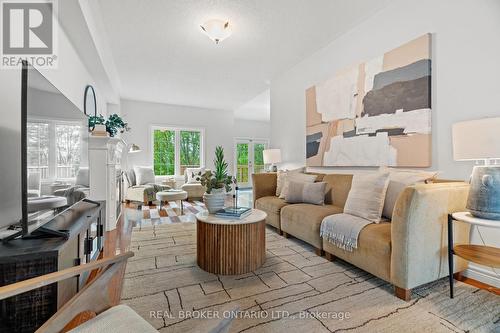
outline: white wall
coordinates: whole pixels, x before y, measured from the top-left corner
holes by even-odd
[[[203,109],[195,107],[181,106],[148,102],[127,100],[121,100],[121,110],[122,116],[132,129],[131,131],[124,134],[123,137],[129,144],[133,143],[139,145],[142,150],[140,153],[130,154],[128,157],[129,166],[140,165],[148,166],[152,165],[151,133],[150,130],[152,125],[178,126],[180,127],[203,128],[205,131],[205,163],[208,168],[213,168],[213,163],[215,147],[220,145],[224,147],[225,158],[229,165],[232,173],[234,151],[233,153],[233,130],[234,122],[233,113],[229,111]]]
[[[261,121],[241,119],[234,119],[234,136],[240,138],[265,139],[270,139],[271,129],[271,125],[269,121]]]
[[[370,59],[426,33],[432,33],[432,62],[433,158],[432,169],[441,171],[440,176],[447,178],[468,179],[472,168],[472,163],[452,161],[451,125],[459,121],[484,117],[500,117],[500,91],[498,80],[500,73],[500,2],[496,0],[424,0],[418,1],[403,0],[394,2],[324,48],[272,81],[271,88],[271,145],[282,149],[283,159],[290,166],[305,165],[305,89],[328,78],[344,67]],[[481,231],[488,242],[500,245],[500,233],[490,232],[485,229]],[[491,276],[479,276],[477,272],[474,277],[500,286],[500,280],[493,281]],[[478,237],[474,232],[472,240],[477,241]],[[329,168],[329,172],[339,169]]]

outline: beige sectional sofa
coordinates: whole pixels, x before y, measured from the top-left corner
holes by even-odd
[[[430,184],[417,184],[407,187],[400,195],[394,208],[392,221],[385,219],[381,223],[368,225],[360,232],[358,240],[358,248],[351,252],[339,248],[320,236],[320,226],[324,217],[334,214],[342,213],[351,185],[352,175],[344,174],[318,174],[317,181],[327,182],[329,189],[325,197],[325,205],[321,206],[303,203],[297,204],[289,204],[276,196],[277,173],[253,174],[254,207],[267,213],[266,223],[276,228],[278,232],[286,237],[293,236],[314,246],[318,255],[325,253],[328,259],[333,260],[337,257],[350,263],[394,285],[396,296],[406,300],[410,299],[411,289],[448,275],[447,264],[447,214],[465,209],[469,185],[462,182],[435,181]],[[454,237],[457,242],[467,242],[469,235],[469,225],[457,224]],[[466,268],[466,262],[458,258],[454,270],[458,272]]]

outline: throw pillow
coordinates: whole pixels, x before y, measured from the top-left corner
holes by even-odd
[[[89,182],[89,168],[87,167],[80,167],[77,172],[75,183],[75,185],[80,185],[84,187],[90,187]]]
[[[143,185],[153,183],[155,183],[155,175],[152,167],[145,167],[138,166],[134,167],[134,169],[135,174],[136,178],[136,185]]]
[[[299,174],[304,172],[306,167],[302,167],[304,168],[300,168],[291,170],[279,170],[277,173],[277,181],[276,192],[276,196],[280,197],[282,191],[285,184],[287,174]]]
[[[286,198],[289,183],[292,181],[299,182],[314,183],[317,177],[317,175],[313,175],[300,173],[291,173],[286,176],[284,185],[279,196],[279,198],[284,199]]]
[[[389,183],[385,199],[383,211],[382,215],[388,219],[392,219],[393,211],[396,204],[397,199],[407,186],[413,185],[417,183],[423,183],[433,179],[437,176],[437,172],[431,172],[415,170],[390,170]]]
[[[136,183],[136,179],[135,172],[133,169],[129,169],[125,174],[126,179],[129,187],[137,185]]]
[[[344,213],[364,218],[373,222],[379,223],[381,218],[385,198],[389,181],[389,172],[385,173],[357,174],[353,176],[352,183],[344,209]]]
[[[198,184],[202,182],[199,180],[197,180],[197,177],[199,177],[199,173],[203,174],[205,172],[205,168],[203,167],[199,168],[186,168],[185,171],[185,182],[188,184]],[[194,177],[193,175],[194,173]]]
[[[308,203],[316,205],[323,205],[324,203],[325,194],[327,183],[323,182],[313,183],[291,181],[288,183],[288,187],[285,200],[288,203]]]

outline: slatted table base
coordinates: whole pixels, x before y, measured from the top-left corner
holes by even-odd
[[[247,273],[257,269],[264,263],[266,254],[265,249],[265,220],[256,223],[238,224],[215,224],[202,222],[197,220],[197,262],[199,267],[208,272],[216,274],[227,275],[237,275]]]

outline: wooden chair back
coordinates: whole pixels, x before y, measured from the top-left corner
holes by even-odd
[[[134,255],[133,252],[127,252],[116,256],[98,260],[87,264],[73,267],[1,287],[0,288],[0,300],[77,276],[87,272],[91,272],[89,282],[74,296],[64,305],[47,321],[35,332],[52,333],[59,333],[68,331],[84,321],[92,318],[111,307],[119,304],[120,297],[115,290],[122,290],[113,285],[113,281],[117,279],[121,281],[120,276],[125,271],[127,260]]]

